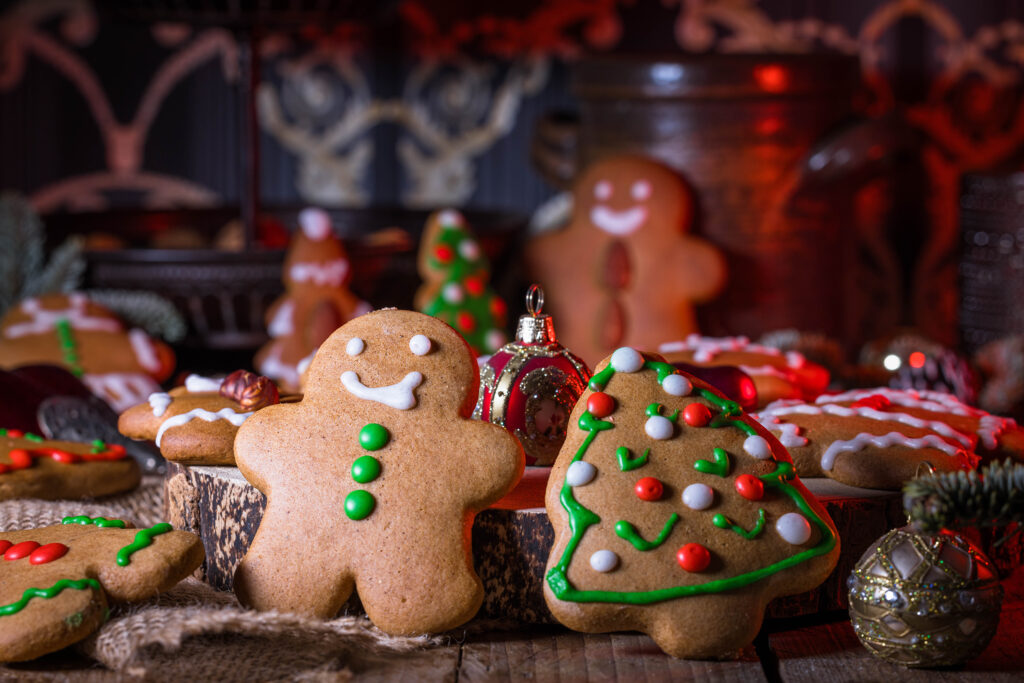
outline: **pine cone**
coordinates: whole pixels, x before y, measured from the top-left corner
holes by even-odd
[[[221,395],[237,401],[243,409],[253,411],[279,402],[279,393],[277,387],[269,378],[244,370],[237,370],[226,377],[221,386],[220,391]]]

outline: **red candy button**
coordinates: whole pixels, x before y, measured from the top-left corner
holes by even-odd
[[[637,482],[634,489],[637,496],[642,500],[650,502],[659,500],[663,494],[663,484],[657,478],[651,477],[644,477]]]
[[[507,312],[507,307],[503,300],[497,297],[493,297],[490,303],[490,310],[493,316],[504,317]]]
[[[705,547],[697,543],[689,543],[680,548],[677,554],[677,561],[684,570],[690,572],[700,572],[707,568],[710,563],[710,553]]]
[[[24,541],[9,547],[4,553],[3,558],[8,561],[17,560],[29,555],[41,545],[37,542],[33,541]]]
[[[26,449],[11,449],[8,454],[11,461],[11,466],[15,469],[21,469],[29,467],[32,465],[32,455]]]
[[[587,409],[594,417],[603,418],[609,415],[615,410],[616,404],[615,399],[609,395],[603,392],[596,392],[589,397],[587,403]]]
[[[450,247],[444,246],[439,246],[435,248],[435,257],[439,262],[444,263],[448,263],[452,259],[453,253]]]
[[[472,278],[467,278],[464,283],[464,285],[468,293],[474,296],[479,296],[483,291],[484,287],[481,279],[476,277]]]
[[[8,429],[7,432],[7,436],[13,438],[21,438],[24,436],[24,432],[22,430],[12,429]]]
[[[12,546],[12,542],[8,540],[0,540],[0,557]]]
[[[764,494],[764,486],[761,480],[749,474],[742,474],[737,477],[735,483],[735,487],[738,493],[744,498],[748,500],[755,501],[762,499]]]
[[[67,553],[69,548],[65,544],[55,542],[43,545],[34,550],[29,557],[29,563],[35,565],[44,564],[58,559]]]
[[[457,327],[464,332],[472,332],[476,327],[476,321],[472,314],[465,312],[459,312],[456,318]]]
[[[712,416],[710,411],[703,403],[695,402],[686,406],[683,412],[683,417],[686,424],[692,427],[705,427],[710,421]]]

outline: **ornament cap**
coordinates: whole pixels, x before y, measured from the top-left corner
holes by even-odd
[[[541,312],[544,301],[544,292],[540,286],[533,284],[528,290],[526,296],[526,307],[529,314],[519,317],[516,336],[518,342],[529,344],[545,344],[557,341],[551,316]]]

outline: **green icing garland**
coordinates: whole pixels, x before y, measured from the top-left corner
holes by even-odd
[[[569,525],[572,535],[559,561],[546,575],[548,584],[557,599],[576,602],[624,603],[640,605],[689,596],[716,593],[742,587],[813,558],[830,552],[836,545],[836,535],[810,507],[797,488],[789,483],[795,476],[792,463],[778,461],[776,471],[758,476],[766,487],[788,496],[796,506],[819,530],[821,539],[816,546],[756,570],[732,577],[699,584],[636,592],[592,590],[579,590],[571,585],[567,576],[568,566],[587,528],[601,521],[599,516],[576,500],[571,486],[563,481],[559,499],[569,518]],[[734,426],[748,435],[756,435],[754,427],[734,418],[743,414],[737,402],[725,400],[706,390],[695,387],[693,393],[707,400],[720,409],[721,413],[708,424],[712,427]],[[571,462],[582,460],[598,432],[614,428],[613,424],[595,417],[587,410],[579,418],[579,428],[588,433]],[[677,371],[671,364],[644,359],[644,368],[654,370],[659,384]],[[616,371],[610,364],[592,377],[588,385],[592,391],[602,391]]]
[[[56,321],[55,326],[57,336],[64,360],[70,372],[76,377],[81,377],[85,374],[84,370],[80,364],[80,359],[70,323],[66,318],[62,318]]]
[[[153,541],[153,537],[172,531],[173,527],[168,523],[159,523],[149,528],[140,529],[136,534],[132,543],[118,550],[116,557],[116,561],[119,566],[127,566],[131,562],[131,557],[134,553],[151,545]]]
[[[0,616],[9,616],[19,612],[34,598],[51,599],[66,589],[83,590],[89,589],[100,590],[100,583],[95,579],[87,578],[78,580],[62,579],[49,588],[29,588],[24,591],[21,598],[17,601],[0,607]]]
[[[104,517],[89,517],[85,515],[67,516],[61,519],[61,523],[65,525],[69,524],[92,525],[102,528],[125,528],[126,525],[124,521],[117,519],[108,519]]]

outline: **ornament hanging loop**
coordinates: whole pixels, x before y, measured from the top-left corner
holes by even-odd
[[[538,284],[532,284],[529,288],[526,294],[526,308],[530,316],[535,317],[540,316],[544,302],[544,291]]]

